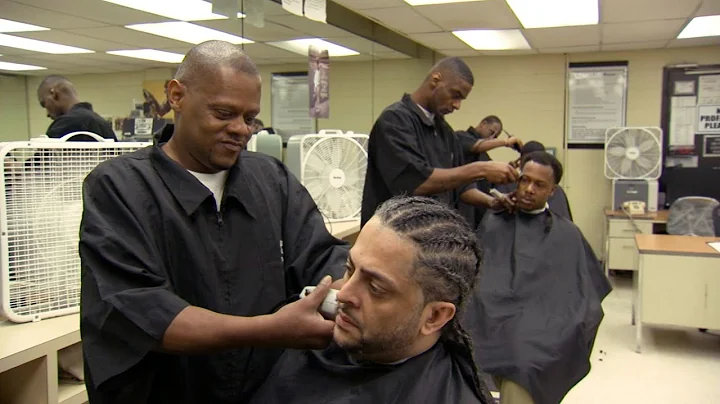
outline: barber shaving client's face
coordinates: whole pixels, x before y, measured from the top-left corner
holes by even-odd
[[[404,353],[420,341],[436,337],[442,328],[452,317],[438,319],[438,307],[450,304],[445,302],[425,302],[421,287],[413,277],[417,251],[413,244],[382,224],[377,218],[373,218],[363,228],[349,255],[343,286],[337,296],[340,308],[337,317],[333,335],[335,343],[358,359],[387,363],[408,358]]]

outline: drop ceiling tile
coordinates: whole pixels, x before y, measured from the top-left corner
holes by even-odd
[[[667,46],[669,40],[665,40],[661,41],[639,42],[622,43],[614,44],[602,44],[602,51],[618,51],[635,50],[654,49],[663,48]]]
[[[85,28],[106,26],[107,24],[97,21],[86,19],[63,13],[62,14],[52,11],[10,1],[6,1],[0,0],[0,11],[1,18],[55,29]]]
[[[705,46],[720,46],[720,36],[713,37],[694,38],[686,39],[674,39],[669,42],[668,47],[682,47]],[[715,51],[717,56],[720,57],[720,48],[716,48]]]
[[[114,56],[105,54],[86,54],[81,57],[77,57],[80,55],[52,55],[45,54],[41,55],[31,55],[23,56],[23,58],[30,60],[34,60],[38,63],[55,63],[55,62],[70,66],[106,66],[114,64],[131,66],[144,65],[144,61],[137,59],[132,59],[128,58],[118,59]]]
[[[88,49],[98,52],[102,52],[110,50],[125,49],[136,49],[134,47],[124,43],[114,42],[64,31],[54,30],[48,31],[26,32],[13,33],[13,35],[38,40]],[[117,39],[122,40],[119,36]]]
[[[5,55],[0,58],[1,61],[8,62],[26,64],[45,67],[48,68],[63,68],[80,67],[74,64],[55,59],[56,60],[39,60],[27,57],[28,56],[17,56]]]
[[[702,4],[698,11],[697,10],[696,16],[720,15],[720,0],[703,0]]]
[[[552,28],[547,28],[525,29],[524,33],[531,46],[535,48],[553,48],[595,45],[600,44],[600,29],[599,25],[592,25],[590,26],[560,27]]]
[[[378,9],[364,10],[363,14],[372,19],[377,21],[391,29],[405,34],[435,32],[439,32],[444,31],[440,27],[415,11],[416,8],[408,7],[397,7],[393,8],[382,8]]]
[[[603,24],[602,44],[617,43],[640,42],[645,42],[665,40],[669,40],[676,37],[685,23],[687,19],[675,19],[671,20],[665,20],[610,24]]]
[[[307,35],[307,34],[298,31],[266,20],[263,28],[259,28],[247,23],[244,19],[240,19],[233,21],[229,20],[218,20],[195,22],[195,24],[218,30],[250,39],[257,42],[279,41],[292,39]]]
[[[344,6],[351,9],[361,10],[392,7],[399,6],[405,6],[410,7],[405,1],[401,0],[333,0],[334,2]]]
[[[0,46],[0,54],[5,55],[38,55],[39,53],[40,52],[36,52],[20,49],[8,47]]]
[[[411,59],[411,57],[399,52],[393,51],[391,52],[379,52],[375,53],[375,56],[379,59],[383,60],[398,59]]]
[[[369,40],[359,37],[337,37],[333,38],[324,38],[328,41],[351,49],[364,54],[371,54],[375,52],[384,52],[393,51],[393,50]]]
[[[679,19],[689,17],[700,3],[702,0],[602,0],[601,5],[601,22],[608,23],[673,19]]]
[[[487,1],[458,3],[438,5],[421,6],[413,7],[417,12],[447,31],[470,29],[501,29],[520,28],[521,26],[517,18],[504,0],[485,0]]]
[[[101,27],[99,28],[73,29],[67,31],[76,34],[96,38],[112,42],[120,42],[128,46],[134,46],[138,48],[148,48],[155,49],[181,47],[187,45],[187,43],[166,38],[122,27]]]
[[[539,53],[548,54],[580,53],[595,52],[600,51],[600,45],[587,45],[585,46],[580,46],[558,47],[542,48],[538,49]]]
[[[487,51],[483,51],[479,52],[483,55],[492,56],[505,56],[528,55],[535,54],[538,52],[532,48],[528,50],[509,50]]]
[[[297,55],[292,52],[269,45],[265,44],[255,43],[253,44],[246,44],[244,48],[245,52],[252,58],[255,59],[256,57],[264,59],[281,58],[291,58]]]
[[[432,49],[443,49],[447,50],[449,49],[464,50],[469,49],[469,46],[463,42],[450,32],[446,32],[444,33],[412,34],[410,38]]]
[[[452,56],[461,57],[470,57],[483,56],[479,51],[467,47],[464,49],[440,49],[436,51],[448,57]]]
[[[284,16],[268,16],[267,20],[285,27],[299,31],[305,34],[304,37],[308,35],[316,37],[331,37],[352,36],[352,34],[346,31],[329,24],[326,24],[310,20],[306,18],[293,15],[288,15]]]
[[[98,22],[110,25],[125,25],[139,23],[147,23],[172,21],[166,17],[160,16],[106,2],[99,0],[11,0],[16,2],[25,4],[52,11],[60,15],[68,15]]]

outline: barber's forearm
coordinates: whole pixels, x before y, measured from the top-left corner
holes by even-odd
[[[504,139],[491,139],[487,140],[479,140],[473,145],[472,150],[473,154],[478,154],[483,153],[496,148],[503,147],[507,146],[507,141]]]
[[[414,190],[414,195],[421,196],[427,196],[449,191],[463,186],[469,184],[482,178],[484,172],[480,163],[477,162],[449,169],[435,168],[430,176],[427,180]]]
[[[477,189],[470,189],[461,194],[461,199],[464,203],[475,206],[491,207],[493,199],[493,197]]]
[[[195,306],[189,306],[178,314],[167,329],[162,340],[162,350],[173,353],[212,353],[244,346],[250,346],[267,345],[268,341],[274,339],[277,328],[271,315],[251,317],[243,317],[220,314]]]

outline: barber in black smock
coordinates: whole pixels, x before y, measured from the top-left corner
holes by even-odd
[[[84,185],[84,206],[79,249],[82,267],[81,330],[89,400],[93,403],[247,403],[281,353],[279,348],[324,348],[330,342],[335,324],[322,318],[317,309],[330,288],[326,273],[341,277],[349,248],[329,234],[311,196],[282,163],[269,157],[244,151],[252,123],[259,110],[261,83],[256,67],[244,53],[228,42],[210,41],[190,49],[167,90],[177,121],[159,144],[102,163],[88,175]],[[321,282],[320,287],[307,298],[273,311],[303,287]]]
[[[109,122],[93,111],[92,104],[85,102],[79,102],[76,90],[72,82],[61,76],[53,76],[45,77],[38,88],[37,93],[39,103],[47,112],[47,116],[54,121],[48,128],[46,134],[50,138],[60,138],[72,132],[85,131],[99,135],[103,138],[117,140],[114,132]],[[96,140],[89,137],[78,136],[71,139],[78,141]]]
[[[464,165],[462,150],[451,128],[444,119],[445,115],[457,110],[472,89],[474,78],[469,68],[461,59],[452,57],[441,60],[432,69],[420,87],[414,93],[404,95],[402,100],[391,105],[382,112],[371,130],[368,149],[368,164],[363,196],[361,220],[363,225],[370,219],[379,205],[393,196],[402,195],[416,195],[431,196],[457,209],[461,200],[468,204],[500,208],[506,201],[497,199],[477,190],[473,183],[483,177],[494,183],[513,181],[518,177],[516,171],[506,163],[478,162]]]

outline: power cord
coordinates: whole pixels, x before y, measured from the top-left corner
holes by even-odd
[[[623,206],[621,206],[621,208],[628,218],[629,218],[630,222],[634,229],[636,233],[643,234],[642,230],[639,227],[636,222],[634,218],[630,213],[628,209]]]

